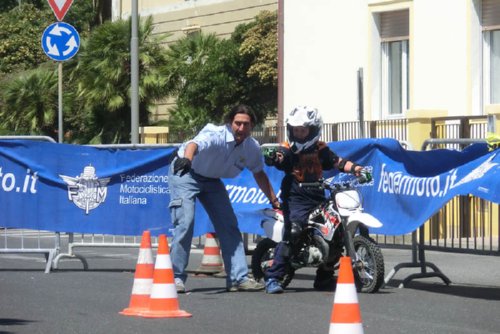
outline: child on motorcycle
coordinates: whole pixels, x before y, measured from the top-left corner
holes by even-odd
[[[284,291],[281,284],[289,262],[291,247],[294,241],[295,231],[294,225],[302,226],[307,223],[309,213],[316,207],[325,200],[324,190],[314,187],[301,187],[301,183],[318,182],[323,176],[323,170],[329,170],[337,168],[341,171],[359,176],[363,175],[370,182],[371,176],[362,166],[338,156],[329,148],[325,142],[319,141],[322,129],[322,119],[317,109],[306,106],[298,106],[289,113],[286,119],[286,128],[288,142],[281,144],[277,150],[270,154],[265,155],[266,165],[273,166],[285,172],[281,185],[281,197],[284,222],[284,231],[283,240],[277,245],[272,266],[265,272],[266,292],[270,294],[282,293]],[[333,272],[326,270],[320,266],[317,270],[314,285],[315,289],[322,290],[330,288],[333,283]]]

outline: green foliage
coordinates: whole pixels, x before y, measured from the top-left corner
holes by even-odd
[[[262,122],[268,114],[277,112],[277,13],[263,12],[253,22],[237,26],[229,41],[218,39],[215,35],[199,34],[191,35],[181,39],[170,45],[168,52],[168,65],[165,71],[177,96],[177,109],[171,111],[169,127],[182,129],[182,122],[190,125],[189,129],[202,127],[205,118],[212,122],[218,122],[222,121],[224,113],[237,103],[244,103],[250,105],[257,114],[258,122]]]
[[[12,73],[32,69],[40,64],[51,60],[45,54],[41,45],[41,37],[45,29],[51,24],[57,21],[47,2],[48,1],[29,1],[23,0],[22,5],[18,5],[17,0],[4,2],[0,9],[0,73]],[[66,15],[64,20],[75,27],[82,39],[86,37],[90,31],[95,25],[96,10],[94,9],[92,1],[75,1]]]
[[[177,96],[177,103],[180,108],[186,108],[192,110],[202,110],[209,115],[209,119],[214,122],[219,122],[222,118],[228,104],[234,103],[238,90],[237,78],[234,74],[237,54],[237,46],[230,41],[218,39],[214,34],[196,34],[181,39],[171,45],[167,53],[167,64],[165,71],[172,87]]]
[[[278,70],[277,72],[278,56],[278,43],[277,16],[277,12],[262,11],[256,18],[255,22],[247,26],[248,29],[242,33],[242,39],[239,51],[242,56],[250,59],[250,65],[247,73],[249,77],[257,77],[262,85],[271,85],[277,88]]]
[[[70,24],[77,30],[79,34],[81,39],[86,38],[91,30],[97,26],[99,22],[96,22],[95,18],[97,14],[97,10],[94,6],[93,1],[87,0],[82,1],[74,0],[70,8],[67,12],[64,18],[64,22]],[[52,23],[56,21],[55,15],[53,13],[52,18]],[[45,2],[46,6],[48,6],[46,0]],[[48,10],[51,11],[50,7]]]
[[[191,138],[199,132],[203,126],[212,121],[209,114],[206,110],[188,106],[178,106],[170,110],[171,116],[167,123],[169,127],[169,142],[183,142],[187,138]]]
[[[93,143],[115,143],[130,142],[130,75],[130,39],[131,23],[130,19],[126,21],[107,22],[92,31],[88,39],[83,42],[76,58],[76,66],[70,78],[77,88],[76,98],[81,99],[83,104],[82,108],[90,115],[76,119],[74,128],[78,137],[82,137]],[[160,71],[161,67],[165,65],[165,51],[160,46],[161,38],[152,36],[152,19],[148,18],[139,24],[139,70],[140,74],[139,91],[139,121],[141,125],[148,125],[148,109],[152,104],[154,100],[164,97],[168,92],[167,80]],[[84,122],[85,127],[78,126],[80,122]]]
[[[0,3],[0,13],[12,10],[13,9],[21,10],[21,8],[23,4],[30,4],[39,9],[42,9],[47,2],[46,0],[1,0]]]
[[[163,38],[152,34],[153,27],[151,18],[140,20],[139,31],[139,117],[140,125],[148,125],[149,108],[158,100],[171,96],[177,97],[177,106],[172,111],[168,124],[171,128],[170,134],[178,133],[183,138],[194,134],[208,122],[221,122],[225,113],[236,103],[246,103],[256,111],[259,122],[277,109],[277,40],[276,35],[277,19],[275,13],[261,13],[254,22],[238,26],[230,39],[222,40],[213,35],[195,34],[175,42],[166,50],[160,46]],[[81,44],[78,54],[71,60],[64,62],[64,128],[68,141],[79,143],[129,143],[130,130],[130,21],[109,22],[96,26],[102,19],[105,0],[75,1],[64,19],[80,32]],[[23,0],[21,7],[17,1],[1,0],[0,9],[0,115],[1,133],[57,135],[57,79],[54,63],[45,56],[39,41],[44,29],[56,20],[45,0]],[[24,72],[34,68],[38,70]]]
[[[239,47],[238,62],[241,70],[240,79],[242,89],[241,102],[245,103],[253,107],[260,122],[269,115],[275,114],[277,110],[277,47],[278,43],[277,38],[277,16],[276,12],[272,12],[263,11],[250,23],[237,26],[231,38]]]
[[[0,13],[3,12],[8,11],[16,7],[17,6],[19,6],[18,0],[2,0],[4,1],[0,1]]]
[[[44,53],[40,43],[40,39],[50,17],[49,12],[40,10],[31,4],[22,5],[20,9],[15,8],[8,12],[0,13],[0,73],[11,73],[17,71],[22,71],[33,68],[48,59]]]
[[[9,84],[4,86],[2,91],[3,95],[3,107],[0,113],[4,129],[10,129],[11,133],[16,134],[47,135],[56,139],[57,135],[56,131],[57,127],[57,79],[56,70],[48,68],[41,67],[37,69],[28,71],[12,79]]]

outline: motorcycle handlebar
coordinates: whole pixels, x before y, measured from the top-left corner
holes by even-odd
[[[300,185],[298,186],[302,187],[319,188],[323,188],[325,187],[325,183],[323,182],[303,182],[298,184]]]
[[[355,180],[339,182],[330,184],[327,180],[323,180],[316,182],[305,182],[299,183],[300,188],[301,187],[306,187],[324,189],[332,190],[333,189],[340,189],[344,188],[353,187],[353,186],[355,182],[356,181],[361,184],[366,182],[366,178],[362,175],[363,176],[356,177],[356,179]]]

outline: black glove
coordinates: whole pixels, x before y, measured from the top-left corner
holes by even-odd
[[[372,181],[372,174],[366,169],[364,168],[359,171],[358,182],[361,184],[366,183],[370,183],[368,182]]]
[[[177,158],[174,163],[174,174],[176,174],[179,172],[180,172],[179,176],[183,177],[182,176],[187,173],[191,170],[191,162],[189,159],[185,158]]]
[[[267,166],[272,166],[275,164],[277,156],[276,153],[276,149],[272,148],[264,151],[264,161]]]

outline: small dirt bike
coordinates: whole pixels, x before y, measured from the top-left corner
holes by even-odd
[[[348,256],[352,259],[355,281],[358,291],[369,293],[377,292],[384,282],[384,261],[382,253],[378,245],[369,235],[369,228],[381,227],[382,223],[370,214],[363,212],[360,192],[354,187],[360,183],[360,179],[331,183],[331,178],[317,183],[301,183],[302,187],[319,187],[330,191],[328,198],[310,213],[306,227],[292,226],[293,241],[290,245],[291,249],[290,262],[287,272],[281,284],[284,288],[290,283],[296,270],[303,267],[316,267],[323,266],[324,270],[333,272],[339,265],[340,256]],[[252,256],[251,267],[255,279],[259,280],[264,277],[264,273],[272,264],[277,243],[281,241],[284,227],[282,214],[280,210],[265,209],[264,213],[268,218],[263,220],[261,224],[267,237],[258,242]]]

